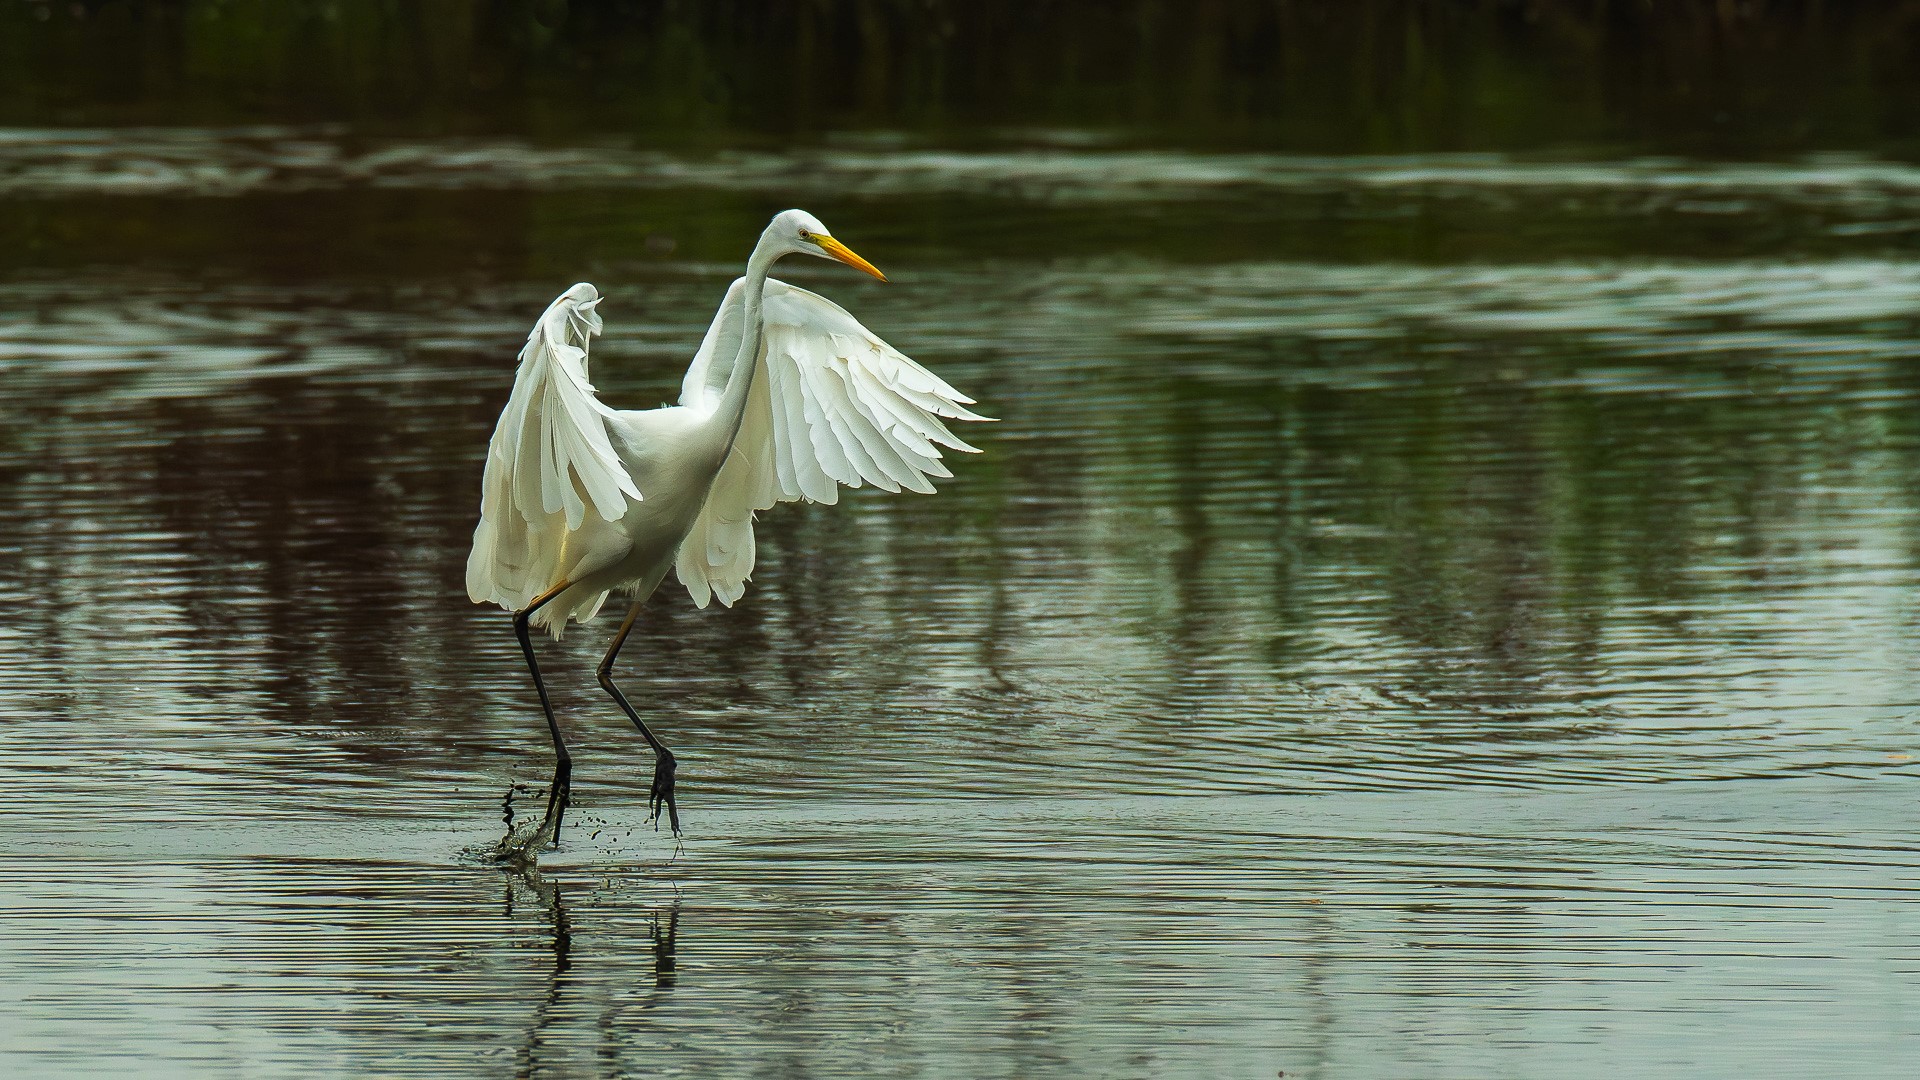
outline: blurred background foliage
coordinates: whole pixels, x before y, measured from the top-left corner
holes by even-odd
[[[1854,3],[1771,0],[1348,0],[1344,2],[1185,0],[951,0],[630,0],[596,3],[543,0],[178,0],[171,2],[13,0],[0,6],[0,125],[343,123],[376,134],[511,134],[567,140],[598,133],[656,144],[735,146],[854,130],[904,129],[949,146],[1019,128],[1070,128],[1160,144],[1335,152],[1534,151],[1574,146],[1724,157],[1787,154],[1847,146],[1907,157],[1920,148],[1920,2]]]

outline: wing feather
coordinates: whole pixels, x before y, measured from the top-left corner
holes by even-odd
[[[596,307],[601,298],[592,285],[581,282],[551,303],[536,323],[520,353],[513,389],[490,440],[482,483],[481,515],[466,569],[469,598],[517,610],[586,564],[617,556],[627,543],[615,524],[625,515],[627,500],[643,496],[612,445],[606,420],[613,412],[599,401],[588,378],[588,342],[603,329]],[[583,597],[578,604],[546,621],[557,633],[569,614],[584,621],[605,597]]]
[[[783,365],[793,377],[816,461],[824,475],[837,483],[851,486],[859,484],[859,473],[849,459],[844,435],[828,415],[830,400],[817,385],[817,371],[808,365],[815,357],[805,354],[798,355],[788,352]],[[827,492],[837,502],[837,489]]]
[[[832,392],[835,411],[843,427],[859,444],[876,473],[863,468],[862,473],[867,480],[890,491],[897,491],[903,488],[921,493],[931,493],[933,489],[920,472],[908,464],[902,449],[888,439],[872,413],[863,408],[853,389],[850,361],[838,356],[823,373],[820,381]]]
[[[776,484],[783,501],[800,497],[803,491],[796,463],[787,450],[800,436],[789,427],[805,424],[791,409],[792,404],[787,398],[782,375],[763,357],[760,362],[762,366],[756,373],[754,392],[756,396],[762,386],[766,387],[768,400],[765,404],[750,401],[747,415],[743,420],[743,436],[747,425],[763,415],[769,428],[765,435],[764,456],[773,463],[776,471]],[[741,437],[736,437],[736,446],[741,445]]]
[[[814,433],[812,412],[817,412],[806,400],[803,376],[784,349],[777,349],[770,341],[763,347],[761,375],[768,376],[771,406],[776,415],[784,418],[784,438],[776,441],[773,452],[787,462],[797,485],[782,502],[802,497],[815,502],[832,504],[837,501],[837,489],[818,453],[820,437]]]
[[[778,503],[802,500],[825,503],[837,502],[839,485],[932,493],[931,477],[951,477],[940,448],[978,452],[950,432],[943,420],[989,420],[965,407],[974,401],[870,332],[837,304],[805,290],[769,279],[763,301],[764,338],[755,381],[733,449],[716,478],[699,520],[679,550],[675,570],[698,606],[717,598],[729,606],[740,598],[755,564],[754,515]],[[726,381],[722,358],[738,352],[744,305],[741,281],[735,281],[683,385],[681,405],[715,402]]]
[[[932,429],[919,411],[906,406],[884,388],[871,371],[862,366],[854,365],[849,369],[856,393],[855,399],[872,419],[876,427],[886,434],[903,455],[910,455],[908,462],[925,473],[944,477],[952,475],[940,461],[939,451],[927,437]]]
[[[859,487],[864,482],[876,482],[876,474],[882,474],[882,470],[865,448],[855,429],[856,424],[846,415],[851,407],[844,399],[829,360],[827,365],[801,368],[809,400],[819,420],[814,426],[815,440],[838,446],[845,468],[835,473],[835,479],[850,487]],[[898,491],[897,484],[885,483],[889,490]]]

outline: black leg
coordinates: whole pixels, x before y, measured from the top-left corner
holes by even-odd
[[[534,682],[550,733],[556,756],[556,767],[549,793],[548,807],[542,828],[549,832],[549,841],[557,844],[561,823],[569,802],[571,760],[538,666],[530,637],[530,617],[568,587],[571,583],[563,582],[554,588],[536,598],[526,607],[513,616],[514,627]]]
[[[657,823],[664,807],[672,833],[678,835],[680,830],[675,799],[676,758],[649,729],[612,678],[612,667],[619,652],[634,626],[641,611],[642,603],[635,601],[597,669],[599,683],[616,701],[656,755],[655,772],[649,798],[650,819]]]

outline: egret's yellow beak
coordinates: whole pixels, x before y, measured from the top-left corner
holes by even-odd
[[[884,282],[888,280],[882,272],[836,239],[830,236],[816,234],[813,238],[829,256],[854,268],[862,271]]]

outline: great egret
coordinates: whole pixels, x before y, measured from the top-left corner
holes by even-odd
[[[569,801],[571,761],[535,656],[528,627],[538,623],[560,639],[568,620],[589,622],[611,592],[630,597],[632,604],[598,668],[598,678],[657,756],[648,809],[656,822],[663,808],[676,834],[675,757],[651,731],[612,679],[612,667],[645,602],[672,568],[702,609],[714,598],[729,606],[741,597],[755,562],[754,513],[786,501],[837,502],[839,484],[932,493],[927,477],[951,477],[936,444],[974,453],[941,419],[981,420],[963,394],[881,340],[831,300],[767,277],[773,262],[792,253],[832,259],[887,280],[804,210],[787,210],[773,217],[753,250],[745,276],[732,283],[683,380],[678,404],[647,411],[618,411],[601,404],[588,380],[588,343],[602,328],[597,290],[585,282],[568,289],[541,315],[519,357],[514,387],[492,437],[484,472],[481,514],[467,566],[468,596],[509,609],[554,744],[556,767],[539,836],[555,842]]]

